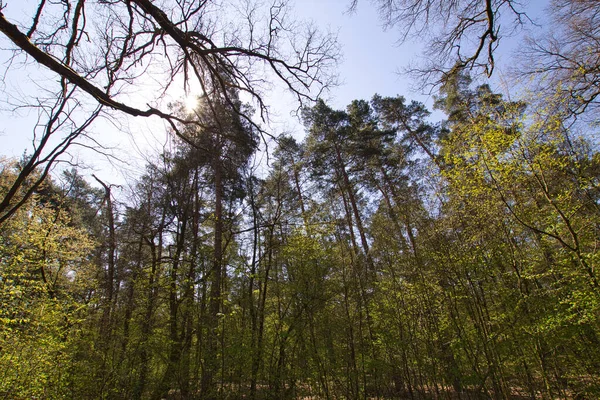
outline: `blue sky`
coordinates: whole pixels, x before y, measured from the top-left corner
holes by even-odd
[[[398,34],[392,29],[384,31],[376,9],[367,1],[360,2],[356,10],[351,13],[347,12],[349,4],[347,0],[309,0],[298,2],[296,7],[298,14],[302,17],[314,20],[319,26],[337,31],[344,55],[339,71],[340,77],[343,85],[332,90],[332,105],[339,107],[345,107],[352,99],[368,99],[376,93],[384,95],[409,94],[410,84],[407,78],[397,73],[401,67],[407,66],[410,61],[414,61],[420,55],[420,46],[413,43],[405,43],[401,46],[397,46]]]

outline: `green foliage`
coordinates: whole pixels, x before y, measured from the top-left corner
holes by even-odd
[[[193,144],[182,142],[147,168],[125,210],[109,209],[107,194],[90,187],[75,171],[66,174],[64,189],[43,188],[0,231],[0,347],[0,394],[13,398],[105,398],[109,399],[206,398],[292,399],[297,398],[514,398],[597,398],[600,386],[600,292],[597,278],[600,217],[600,158],[595,147],[557,116],[529,111],[522,102],[508,102],[485,85],[473,89],[468,75],[448,76],[436,104],[450,116],[443,126],[428,124],[425,106],[399,97],[375,96],[370,102],[354,101],[342,112],[321,102],[303,113],[309,133],[304,143],[282,135],[269,174],[261,179],[250,174],[246,166],[255,146],[254,131],[230,113],[225,113],[221,132],[212,116],[199,114],[208,130],[185,128]]]
[[[83,229],[71,226],[69,218],[63,210],[41,204],[39,197],[34,197],[0,228],[0,342],[0,370],[0,393],[7,398],[68,398],[72,381],[70,376],[71,350],[87,312],[87,307],[94,281],[94,275],[88,258],[95,244]]]

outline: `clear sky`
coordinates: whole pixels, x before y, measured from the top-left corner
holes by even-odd
[[[420,46],[413,43],[406,43],[401,46],[397,46],[398,34],[392,29],[384,31],[376,9],[370,2],[366,1],[359,2],[357,9],[349,14],[348,10],[349,0],[304,0],[298,2],[296,8],[300,17],[314,20],[319,26],[337,31],[344,55],[339,71],[342,85],[332,91],[332,105],[338,107],[345,107],[352,99],[368,99],[376,93],[383,95],[409,94],[410,82],[404,77],[397,73],[401,68],[407,66],[409,62],[413,61],[420,55]]]
[[[354,99],[369,99],[376,93],[386,96],[404,95],[409,100],[419,100],[431,107],[432,97],[411,91],[412,84],[408,77],[397,73],[412,62],[418,61],[421,51],[420,45],[410,42],[397,46],[398,33],[393,29],[384,31],[375,7],[367,0],[359,1],[357,9],[353,13],[348,12],[350,0],[297,0],[294,5],[294,11],[300,20],[311,20],[322,29],[336,31],[343,53],[343,58],[339,66],[339,77],[341,85],[332,89],[327,96],[328,102],[335,108],[343,108]],[[113,153],[126,163],[118,163],[112,168],[108,167],[101,156],[85,151],[78,153],[77,159],[91,165],[109,181],[123,182],[126,175],[134,175],[144,164],[144,154],[160,151],[164,141],[164,127],[155,121],[141,118],[129,118],[122,121],[133,134],[124,135],[115,127],[106,121],[96,124],[92,134],[95,139],[113,149]],[[21,93],[35,93],[34,97],[43,95],[40,88],[46,80],[56,79],[52,74],[36,67],[13,69],[0,84],[0,155],[18,157],[30,146],[32,128],[35,124],[35,114],[22,109],[18,113],[10,112],[6,99],[19,97]],[[280,122],[273,125],[274,135],[284,130],[291,131],[297,137],[302,137],[302,128],[297,121],[288,115],[297,106],[291,100],[278,96],[267,100],[272,104],[275,117]],[[24,0],[8,0],[5,12],[8,18],[22,11]],[[546,1],[531,2],[528,10],[538,11]],[[9,55],[8,51],[0,50],[0,63],[5,64]],[[508,53],[515,43],[505,42],[506,49],[501,55]],[[0,48],[7,48],[6,39],[0,39]],[[433,117],[439,119],[441,115],[437,114]],[[499,57],[500,65],[504,61]]]

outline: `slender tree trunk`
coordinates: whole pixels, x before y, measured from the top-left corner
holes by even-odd
[[[213,260],[209,305],[207,349],[205,361],[205,369],[202,380],[202,388],[203,398],[209,400],[214,399],[218,396],[214,386],[214,377],[218,368],[218,348],[219,340],[218,327],[220,318],[219,317],[222,301],[221,297],[223,249],[223,193],[222,170],[220,147],[216,145],[213,166],[214,172],[215,208],[214,219],[215,217]]]
[[[181,366],[179,375],[180,379],[181,394],[183,398],[190,398],[190,356],[192,344],[193,333],[194,313],[193,313],[195,302],[194,302],[196,274],[196,263],[198,252],[199,228],[200,198],[199,193],[200,189],[199,184],[198,168],[194,172],[191,193],[193,198],[192,211],[192,219],[191,228],[192,234],[189,253],[189,267],[184,285],[182,317],[182,323],[183,331],[181,334]]]
[[[187,227],[189,222],[188,213],[184,210],[180,220],[178,221],[179,225],[177,232],[174,254],[170,254],[171,268],[169,274],[169,290],[168,294],[169,314],[169,354],[167,366],[160,384],[154,394],[154,399],[158,400],[167,396],[168,392],[175,383],[175,379],[178,373],[181,356],[182,346],[182,338],[179,332],[179,326],[178,322],[179,318],[178,277],[181,260],[185,242],[185,238]],[[183,207],[187,206],[184,203]]]
[[[151,249],[151,268],[148,280],[148,294],[144,316],[141,327],[140,348],[140,370],[139,377],[134,388],[133,395],[134,400],[138,400],[143,398],[147,382],[149,370],[149,365],[151,357],[148,347],[151,332],[153,325],[153,318],[158,292],[157,280],[160,267],[163,241],[162,236],[162,232],[158,232],[158,244],[154,243],[153,239],[144,238]],[[164,224],[165,216],[163,212],[161,223],[161,228]]]
[[[260,228],[258,224],[258,208],[255,201],[254,193],[254,189],[252,186],[250,193],[250,204],[252,212],[253,224],[253,239],[252,256],[249,281],[248,286],[248,305],[250,317],[251,329],[252,363],[250,382],[250,399],[254,400],[256,396],[257,381],[258,369],[255,365],[256,361],[257,333],[257,307],[255,307],[254,292],[254,281],[257,269],[259,246],[259,232]]]
[[[374,264],[370,254],[369,245],[366,236],[366,232],[363,225],[361,216],[358,207],[354,191],[354,189],[347,172],[339,148],[335,145],[336,156],[339,166],[339,172],[343,180],[344,184],[341,189],[347,193],[349,202],[352,210],[361,241],[361,242],[368,266],[371,271],[375,270]]]
[[[309,221],[308,216],[306,212],[305,201],[301,188],[300,182],[300,178],[298,169],[299,167],[292,157],[292,163],[293,163],[292,167],[293,173],[294,186],[296,190],[299,202],[301,209],[302,217],[306,232],[311,237],[311,229],[309,225]]]
[[[139,277],[143,262],[142,258],[143,244],[143,238],[140,237],[136,249],[136,260],[135,265],[131,271],[129,278],[129,284],[127,288],[126,303],[125,313],[123,323],[123,337],[121,345],[121,354],[119,360],[119,365],[123,366],[125,359],[130,338],[130,326],[133,312],[135,308],[135,285]]]
[[[112,202],[111,189],[110,187],[94,175],[93,176],[96,181],[102,185],[105,191],[105,198],[107,219],[109,232],[108,243],[107,266],[106,282],[105,283],[106,296],[104,300],[103,312],[100,332],[101,338],[108,339],[110,328],[110,320],[111,308],[113,301],[114,284],[116,257],[116,246],[117,248],[116,232],[114,216],[114,210]]]
[[[264,333],[265,309],[268,291],[269,276],[273,260],[273,233],[274,227],[272,226],[269,231],[269,246],[267,259],[267,263],[265,267],[263,284],[260,291],[260,295],[258,311],[258,328],[257,347],[255,356],[253,360],[253,377],[257,377],[263,355],[263,349],[264,345],[263,343]]]

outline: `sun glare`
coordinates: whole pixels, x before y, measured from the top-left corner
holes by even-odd
[[[191,112],[197,107],[198,103],[198,96],[195,94],[191,94],[186,96],[184,101],[186,110],[187,112]]]

